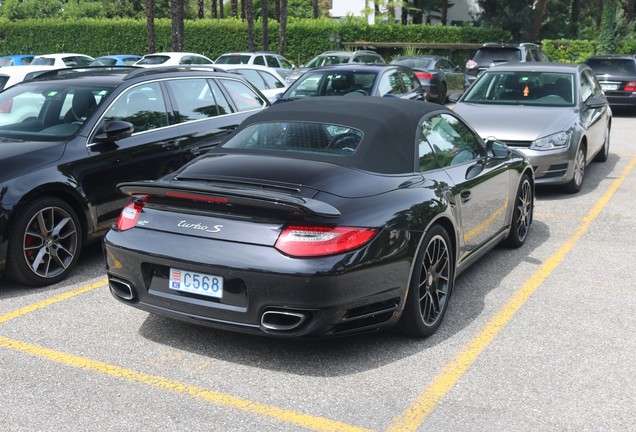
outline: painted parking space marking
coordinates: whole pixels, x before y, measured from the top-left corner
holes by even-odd
[[[194,398],[226,407],[239,409],[249,413],[296,425],[313,431],[369,432],[369,429],[352,426],[341,422],[322,418],[300,413],[270,405],[258,403],[237,397],[152,375],[142,373],[110,364],[50,349],[0,336],[0,346],[57,363],[101,374],[122,380],[146,385],[158,389]]]
[[[51,305],[71,298],[104,286],[108,283],[106,279],[102,279],[96,283],[68,292],[50,298],[42,301],[2,315],[0,315],[0,324],[30,313]]]
[[[442,399],[448,394],[459,380],[465,375],[476,360],[527,301],[543,282],[563,260],[587,231],[594,220],[598,217],[609,201],[636,165],[636,157],[631,160],[618,178],[611,184],[609,188],[586,215],[572,236],[565,241],[558,250],[539,267],[522,286],[467,345],[442,370],[426,389],[397,417],[392,422],[387,432],[401,432],[416,431],[437,406]]]

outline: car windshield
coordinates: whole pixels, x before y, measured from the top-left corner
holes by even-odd
[[[602,59],[589,59],[585,62],[593,69],[596,74],[623,75],[636,75],[636,60],[632,59]]]
[[[516,48],[480,48],[476,53],[473,60],[479,64],[521,61],[521,51]]]
[[[169,60],[170,56],[158,55],[153,55],[149,56],[146,56],[137,62],[137,64],[144,65],[151,65],[162,64]]]
[[[420,59],[409,58],[405,59],[397,59],[391,62],[392,64],[396,64],[407,67],[411,68],[426,69],[433,68],[435,62],[431,59]]]
[[[37,58],[36,58],[32,61],[31,65],[54,65],[55,63],[55,58],[39,57]]]
[[[52,81],[32,82],[11,87],[0,93],[0,138],[23,139],[49,141],[67,138],[76,134],[87,119],[112,88],[107,86],[95,86],[91,87],[70,85],[66,80]]]
[[[306,73],[293,83],[290,87],[284,94],[283,99],[300,99],[305,97],[322,96],[341,96],[345,95],[356,96],[364,96],[370,94],[377,76],[377,72],[363,71],[330,71],[310,71]]]
[[[215,63],[222,64],[248,64],[251,56],[247,55],[227,55],[223,56],[220,56],[215,62]]]
[[[334,124],[311,122],[272,122],[252,124],[241,131],[222,146],[225,149],[237,149],[273,152],[288,152],[307,153],[323,155],[346,156],[353,154],[356,150],[363,136],[363,132],[357,129]]]
[[[12,66],[13,64],[13,59],[9,58],[0,58],[0,66]]]
[[[113,58],[98,58],[89,64],[89,66],[111,66],[116,64],[117,60]]]
[[[350,60],[350,56],[344,55],[326,55],[324,56],[319,56],[313,59],[304,66],[307,67],[320,67],[330,65],[346,63]]]
[[[574,76],[568,73],[556,72],[536,72],[486,71],[470,89],[461,102],[491,104],[501,104],[549,106],[574,106]]]

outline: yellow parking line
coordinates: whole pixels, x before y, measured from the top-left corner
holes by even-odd
[[[0,336],[0,346],[65,365],[105,375],[126,381],[143,384],[151,387],[202,400],[226,407],[238,409],[253,414],[292,424],[316,431],[368,432],[370,430],[353,426],[340,422],[291,411],[274,406],[259,403],[171,380],[138,372],[113,365],[19,341]]]
[[[591,224],[598,216],[628,175],[636,165],[636,156],[628,164],[622,173],[611,185],[608,190],[595,204],[592,209],[588,212],[575,232],[550,258],[546,260],[514,295],[466,346],[463,350],[453,358],[433,381],[400,415],[393,420],[387,432],[398,432],[416,431],[444,397],[448,394],[455,385],[467,372],[479,356],[520,309],[543,282],[561,262],[586,232]]]
[[[0,324],[4,323],[15,318],[25,315],[29,313],[48,306],[87,292],[104,286],[108,283],[106,279],[101,280],[88,286],[53,297],[45,300],[5,314],[0,316]]]

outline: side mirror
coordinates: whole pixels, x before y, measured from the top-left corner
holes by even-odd
[[[125,121],[117,120],[113,120],[107,122],[104,126],[99,129],[95,137],[95,141],[99,143],[113,142],[125,138],[129,137],[133,134],[134,130],[133,124]]]
[[[494,159],[506,159],[510,157],[511,151],[509,147],[504,143],[500,141],[493,137],[489,137],[486,141],[486,148],[489,155],[491,157]]]
[[[590,96],[585,102],[586,107],[589,108],[602,108],[602,107],[607,105],[607,101],[603,99],[598,97],[592,96]]]

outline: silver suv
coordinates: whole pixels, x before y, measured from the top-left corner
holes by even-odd
[[[354,63],[375,64],[382,64],[386,63],[383,57],[374,51],[366,50],[359,50],[355,51],[327,51],[320,54],[312,59],[307,63],[296,70],[286,77],[288,83],[295,81],[298,77],[311,68],[320,67],[338,64]]]
[[[542,52],[540,46],[534,43],[506,44],[508,43],[485,43],[482,47],[478,48],[472,59],[468,60],[466,64],[464,87],[465,90],[475,81],[478,76],[491,66],[499,63],[508,62],[545,62],[549,61],[548,57]]]

